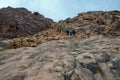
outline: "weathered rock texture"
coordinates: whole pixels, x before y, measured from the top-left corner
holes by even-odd
[[[7,7],[9,8],[4,8],[0,10],[0,38],[4,40],[2,41],[1,39],[0,44],[0,50],[8,49],[13,48],[28,47],[34,47],[44,42],[52,40],[63,39],[63,38],[65,39],[69,37],[65,35],[65,31],[69,28],[73,28],[76,32],[75,38],[76,37],[82,37],[87,38],[94,35],[102,35],[106,37],[111,37],[120,36],[120,11],[114,11],[104,12],[100,11],[92,12],[81,13],[77,16],[71,19],[72,18],[69,18],[63,21],[59,21],[58,23],[54,23],[52,20],[45,18],[40,14],[36,12],[32,14],[29,10],[28,12],[25,8],[15,8]],[[15,39],[7,40],[3,41],[5,40],[2,38],[13,38]],[[28,36],[26,35],[30,35],[31,33],[35,35]],[[53,29],[48,29],[49,27]],[[38,34],[35,34],[34,33],[36,33]],[[20,37],[23,36],[25,37]],[[19,38],[14,38],[17,37]],[[36,32],[40,32],[38,33]],[[46,29],[48,30],[45,30]]]
[[[46,18],[42,15],[37,12],[32,13],[26,9],[24,8],[16,8],[6,7],[8,8],[4,8],[0,9],[0,38],[5,38],[9,39],[23,36],[31,35],[46,29],[50,27],[51,27],[51,25],[53,21],[50,19]]]
[[[28,37],[24,37],[11,40],[7,41],[1,41],[1,43],[7,42],[6,46],[7,46],[8,43],[8,48],[2,45],[2,46],[0,44],[1,49],[0,50],[11,48],[16,48],[30,46],[30,47],[39,45],[40,44],[47,41],[58,39],[63,39],[63,38],[65,39],[69,37],[65,35],[65,31],[69,28],[73,28],[76,32],[75,38],[76,37],[82,37],[87,38],[94,35],[101,35],[107,37],[115,37],[120,36],[120,13],[119,11],[115,11],[103,12],[100,11],[96,12],[90,12],[77,14],[79,15],[71,19],[69,18],[63,21],[59,21],[58,23],[52,23],[51,28],[53,29],[50,29],[44,30],[34,35]],[[9,45],[10,43],[11,45],[10,47]]]
[[[120,36],[120,11],[110,11],[106,12],[100,11],[92,11],[94,12],[79,13],[76,17],[72,18],[67,18],[66,20],[62,20],[55,24],[54,26],[56,26],[59,31],[62,29],[62,31],[66,31],[66,29],[71,28],[72,28],[78,33],[80,33],[80,36],[84,37],[88,37],[92,35],[96,35],[100,34],[98,35],[109,36]]]
[[[55,40],[47,42],[42,44],[37,47],[33,48],[29,47],[27,48],[23,47],[23,48],[7,50],[0,52],[0,80],[120,80],[120,37],[116,38],[106,38],[99,36],[94,36],[87,39],[83,39],[77,38],[79,39],[59,40],[55,41]]]
[[[63,21],[59,21],[58,23],[54,23],[51,19],[48,19],[36,12],[32,13],[24,8],[13,8],[10,7],[6,8],[0,9],[0,80],[120,80],[120,11],[116,11],[102,12],[103,11],[93,12],[81,13],[77,16],[71,19],[69,18]],[[77,32],[76,35],[72,36],[68,36],[64,33],[68,28],[72,28],[73,29]],[[16,49],[11,49],[11,48],[15,48]],[[15,39],[10,39],[13,38]]]
[[[64,32],[59,33],[59,32],[53,29],[49,29],[42,31],[34,35],[30,36],[23,37],[17,38],[6,40],[1,40],[0,43],[0,51],[3,50],[14,48],[27,47],[35,47],[42,43],[53,40],[56,40],[68,38]]]

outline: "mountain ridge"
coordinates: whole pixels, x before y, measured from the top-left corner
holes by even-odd
[[[18,8],[6,7],[8,8],[4,8],[0,9],[0,38],[15,38],[25,36],[34,34],[39,32],[40,31],[44,30],[50,27],[51,25],[52,20],[47,18],[46,18],[42,15],[37,12],[35,12],[33,13],[24,8]]]
[[[15,8],[7,7],[9,8],[4,8],[0,10],[2,11],[3,9],[3,13],[7,13],[7,10],[11,12],[12,9],[12,12],[16,12],[13,10],[17,10],[20,11],[18,13],[18,14],[23,16],[23,14],[24,11],[24,14],[29,14],[30,16],[29,18],[35,18],[35,20],[33,19],[31,20],[36,22],[36,27],[32,28],[31,25],[35,23],[33,23],[28,20],[28,21],[30,25],[25,27],[26,28],[22,27],[28,23],[24,23],[24,17],[23,20],[21,20],[23,23],[19,24],[21,25],[21,30],[15,30],[17,26],[13,26],[13,29],[9,28],[10,25],[9,25],[6,27],[4,27],[0,28],[1,33],[0,33],[3,38],[4,36],[8,38],[8,40],[4,41],[6,40],[1,41],[1,46],[0,44],[1,49],[0,50],[2,50],[12,48],[28,47],[36,46],[47,41],[54,40],[62,39],[66,39],[71,36],[68,37],[66,34],[67,29],[71,28],[76,32],[75,36],[72,36],[70,37],[73,38],[80,38],[80,37],[84,38],[88,38],[91,36],[97,35],[101,35],[105,37],[115,37],[120,36],[120,11],[106,11],[108,12],[103,11],[99,11],[79,13],[78,15],[73,18],[67,18],[66,20],[62,20],[58,22],[52,22],[54,21],[50,19],[50,21],[45,19],[44,16],[37,12],[32,13],[27,10],[28,9],[23,8],[19,8],[13,9]],[[17,39],[14,35],[18,36],[18,38]],[[9,37],[13,38],[9,40]],[[38,25],[40,24],[38,23],[44,23],[42,24]],[[30,34],[25,34],[27,33],[32,33]],[[19,31],[21,32],[19,35]],[[8,37],[6,36],[8,33]],[[22,12],[23,13],[19,13],[20,12]],[[6,35],[3,35],[4,33]],[[37,15],[39,16],[34,16]],[[17,17],[16,20],[18,19]],[[37,23],[36,21],[37,18]],[[40,28],[39,30],[37,29]],[[12,35],[9,34],[11,33]],[[42,21],[41,19],[42,17]],[[3,34],[1,34],[2,32]],[[2,21],[2,18],[1,19]],[[5,23],[6,25],[6,22]],[[45,26],[42,26],[43,25]],[[13,34],[13,37],[12,36]],[[22,36],[23,35],[25,36]],[[30,42],[31,41],[33,42]]]
[[[45,18],[44,16],[37,12],[33,13],[29,12],[27,9],[23,8],[19,8],[17,13],[14,8],[9,7],[3,9],[1,15],[1,8],[0,11],[0,39],[1,37],[0,44],[0,80],[120,80],[120,11],[102,12],[103,11],[97,12],[91,12],[81,13],[77,16],[73,18],[69,18],[65,20],[62,20],[58,22],[53,22],[53,20]],[[73,35],[66,34],[70,28],[71,29],[76,33]],[[21,22],[20,23],[19,30],[17,24],[15,24],[17,20]],[[17,15],[16,17],[21,17],[19,18],[14,18],[14,12],[18,14]],[[27,20],[26,20],[25,16],[29,16]],[[27,23],[29,23],[29,27],[28,25],[26,26]],[[7,13],[4,16],[3,13]],[[33,24],[35,25],[33,28]],[[18,32],[21,31],[21,33]]]

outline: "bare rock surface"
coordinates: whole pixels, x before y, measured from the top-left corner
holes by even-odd
[[[42,15],[37,12],[35,12],[33,13],[24,8],[18,8],[6,7],[8,8],[4,8],[0,9],[0,38],[3,39],[7,39],[16,38],[18,37],[31,35],[37,33],[50,27],[51,27],[51,25],[53,21],[50,19],[46,18]]]
[[[120,80],[120,11],[97,11],[82,13],[78,14],[76,17],[72,18],[68,18],[65,20],[54,23],[51,19],[46,18],[42,15],[37,12],[33,13],[24,8],[18,8],[6,7],[8,8],[4,8],[0,9],[0,80]],[[68,28],[71,28],[77,33],[73,36],[67,36],[65,32]]]
[[[61,31],[65,31],[69,28],[72,28],[74,30],[78,33],[80,33],[80,36],[84,37],[88,37],[92,35],[96,35],[100,34],[98,35],[109,36],[120,36],[120,11],[116,11],[117,10],[113,11],[92,11],[81,13],[80,13],[76,16],[72,18],[68,18],[64,20],[62,20],[55,24],[53,25],[57,27],[58,31],[63,30]]]
[[[80,38],[64,40],[55,40],[46,42],[42,44],[37,47],[24,47],[16,49],[11,49],[5,50],[0,52],[0,80],[120,80],[120,37],[112,38],[107,38],[99,36],[92,36],[92,37],[85,39]]]

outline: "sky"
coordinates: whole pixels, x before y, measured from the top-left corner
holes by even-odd
[[[30,11],[34,12],[38,12],[48,18],[50,18],[54,20],[55,21],[63,20],[69,17],[71,18],[77,16],[78,13],[90,11],[106,11],[119,10],[120,12],[120,0],[0,0],[0,8],[1,8],[9,6],[16,8],[20,7],[24,7],[28,9]]]

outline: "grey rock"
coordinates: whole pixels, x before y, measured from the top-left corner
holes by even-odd
[[[22,48],[5,50],[0,52],[0,80],[45,80],[119,80],[120,76],[120,67],[119,62],[120,64],[119,56],[120,54],[116,54],[112,53],[111,54],[112,50],[117,50],[115,48],[111,49],[109,49],[109,46],[111,46],[111,44],[108,44],[109,39],[105,38],[101,39],[97,39],[97,37],[90,37],[90,40],[86,39],[74,39],[62,40],[50,41],[42,44],[37,47],[24,47]],[[106,49],[102,50],[95,48],[97,47],[92,45],[96,45],[100,42],[98,41],[103,41],[105,42],[104,46]],[[92,48],[88,50],[82,47],[83,44],[89,48],[90,47]],[[119,38],[117,38],[113,40],[116,42],[120,41],[119,40]],[[77,42],[78,46],[76,48],[74,44]],[[61,44],[65,44],[65,46],[60,46]],[[119,44],[113,44],[114,46]],[[116,51],[116,53],[119,53],[119,50],[118,52]]]
[[[105,76],[102,76],[106,79],[104,80],[114,80],[115,79],[113,74],[109,67],[104,63],[100,63],[99,66],[101,68],[102,74]]]

